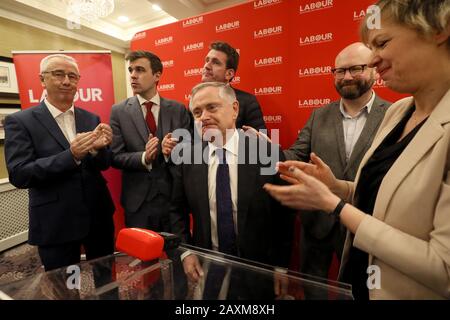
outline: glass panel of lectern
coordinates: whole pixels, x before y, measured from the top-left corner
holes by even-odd
[[[352,300],[351,286],[349,285],[294,272],[283,272],[270,266],[199,248],[184,245],[167,253],[165,257],[154,261],[144,262],[122,253],[112,255],[88,261],[84,261],[77,265],[40,273],[25,279],[0,286],[0,299],[67,300],[117,300],[263,300],[296,300],[311,299]],[[185,275],[180,256],[187,251],[196,256],[202,266],[203,274],[195,283]],[[280,289],[275,291],[275,286]]]

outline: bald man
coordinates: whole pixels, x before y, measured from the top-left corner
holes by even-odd
[[[299,134],[294,144],[288,149],[283,151],[288,160],[309,161],[311,152],[317,154],[324,162],[328,164],[336,177],[340,179],[353,181],[363,156],[368,149],[390,103],[379,98],[371,88],[378,76],[373,68],[367,66],[372,52],[362,43],[357,42],[345,47],[337,56],[335,60],[335,67],[332,71],[335,88],[342,98],[313,111],[305,126]],[[301,233],[300,271],[305,273],[327,278],[334,252],[340,259],[345,233],[344,228],[330,215],[324,212],[301,212],[301,220],[302,224]]]

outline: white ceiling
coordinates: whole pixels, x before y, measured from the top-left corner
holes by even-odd
[[[144,30],[227,7],[249,1],[250,0],[115,0],[115,9],[109,16],[91,22],[81,19],[79,26],[68,23],[69,13],[67,5],[68,0],[0,0],[0,16],[60,34],[68,36],[113,50],[124,52],[129,46],[129,42],[135,33]],[[122,15],[127,16],[130,20],[126,22],[120,22],[117,18]],[[152,7],[153,3],[159,5],[163,11],[155,11]]]

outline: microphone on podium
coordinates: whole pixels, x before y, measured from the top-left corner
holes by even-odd
[[[150,261],[159,258],[163,253],[163,251],[176,248],[182,240],[176,235],[164,232],[157,232],[150,230],[139,228],[124,228],[119,231],[116,243],[117,250],[143,261]]]

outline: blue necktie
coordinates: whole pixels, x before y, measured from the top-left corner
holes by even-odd
[[[237,255],[236,242],[236,236],[234,228],[233,214],[231,194],[229,170],[226,160],[226,154],[225,149],[216,149],[216,154],[218,157],[219,163],[216,175],[216,194],[217,216],[217,228],[219,247],[219,251],[231,255]]]

